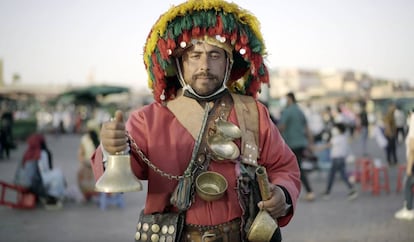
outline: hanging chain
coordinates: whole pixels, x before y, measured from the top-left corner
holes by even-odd
[[[178,180],[182,179],[186,177],[192,176],[192,174],[191,170],[195,163],[195,157],[198,151],[201,141],[202,137],[202,133],[203,133],[206,125],[209,112],[210,108],[210,106],[206,102],[205,112],[202,125],[200,132],[196,141],[195,147],[194,147],[191,160],[183,175],[173,175],[166,172],[160,169],[153,163],[148,159],[138,146],[135,141],[130,134],[126,130],[126,135],[130,142],[132,146],[141,159],[143,161],[155,172],[160,175],[169,179],[170,180]]]

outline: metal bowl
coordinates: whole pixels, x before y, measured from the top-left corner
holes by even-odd
[[[222,136],[218,135],[213,135],[208,138],[207,143],[210,149],[217,158],[222,160],[225,159],[235,160],[240,154],[240,150],[234,142],[225,140]]]
[[[206,201],[213,201],[218,199],[222,197],[227,189],[228,185],[226,180],[224,176],[219,173],[210,171],[208,171],[200,174],[196,179],[196,190],[199,197]]]
[[[241,132],[240,128],[236,126],[236,125],[221,118],[219,118],[216,122],[216,126],[217,130],[225,139],[232,140],[237,139],[241,137]]]

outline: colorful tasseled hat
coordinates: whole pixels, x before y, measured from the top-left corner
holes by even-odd
[[[220,0],[190,0],[182,4],[173,7],[159,18],[151,30],[144,48],[144,61],[148,74],[148,85],[152,89],[155,100],[161,103],[161,96],[166,100],[173,99],[179,87],[175,67],[175,53],[191,44],[192,39],[199,39],[207,36],[215,39],[225,46],[230,46],[232,50],[233,64],[229,79],[226,84],[228,89],[232,92],[256,97],[262,83],[269,83],[269,77],[267,69],[264,63],[265,47],[263,39],[259,29],[259,23],[255,16],[235,4]]]

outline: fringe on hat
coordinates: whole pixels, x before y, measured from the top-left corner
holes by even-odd
[[[260,30],[260,24],[255,16],[235,4],[220,0],[190,0],[182,4],[172,7],[159,18],[151,30],[144,48],[144,61],[148,76],[148,86],[152,89],[155,100],[161,102],[161,95],[165,96],[165,100],[173,99],[179,86],[176,75],[175,63],[173,54],[177,48],[185,48],[193,38],[198,38],[208,35],[229,43],[233,49],[233,65],[229,80],[226,84],[231,92],[252,96],[256,97],[262,83],[269,83],[268,71],[264,63],[264,57],[266,53],[264,42]]]

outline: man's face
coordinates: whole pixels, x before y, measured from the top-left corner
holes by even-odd
[[[221,87],[224,78],[226,66],[226,55],[224,50],[218,47],[202,42],[197,42],[182,55],[183,75],[185,82],[192,87],[197,94],[203,96],[209,95]]]

